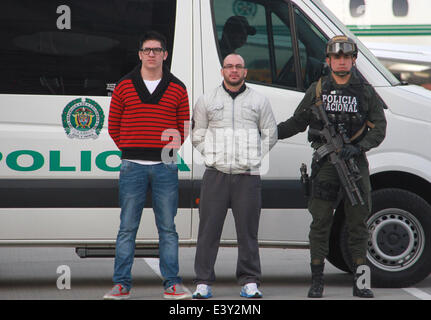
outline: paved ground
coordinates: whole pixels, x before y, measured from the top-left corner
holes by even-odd
[[[81,259],[75,253],[73,248],[9,248],[0,248],[0,300],[100,300],[105,292],[110,289],[113,266],[113,258],[93,258]],[[261,259],[263,276],[261,289],[264,295],[264,300],[305,300],[310,280],[308,261],[308,250],[288,249],[266,249],[261,249]],[[133,270],[134,279],[133,300],[162,300],[162,287],[157,265],[159,260],[152,258],[136,258]],[[217,281],[213,287],[214,300],[230,300],[245,301],[239,295],[240,288],[237,284],[234,276],[236,261],[236,248],[220,248],[216,267]],[[324,300],[358,300],[352,297],[351,276],[335,268],[328,263],[325,272],[325,285]],[[423,300],[431,298],[431,276],[412,288],[402,289],[373,289],[377,300]],[[193,291],[193,264],[195,248],[180,248],[180,272],[186,287]],[[70,289],[65,277],[70,269]],[[59,290],[57,282],[64,288]]]

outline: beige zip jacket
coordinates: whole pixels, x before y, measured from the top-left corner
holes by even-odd
[[[198,100],[193,111],[193,125],[192,142],[194,147],[203,155],[206,166],[215,168],[220,171],[229,174],[237,174],[248,173],[259,176],[262,158],[277,143],[277,125],[268,99],[256,91],[248,87],[241,93],[233,99],[221,85],[210,93],[202,95]]]

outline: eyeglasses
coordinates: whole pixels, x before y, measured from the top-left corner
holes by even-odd
[[[228,64],[228,65],[223,66],[223,69],[232,70],[235,68],[235,69],[240,70],[244,69],[246,67],[244,66],[239,64],[235,65]]]
[[[164,50],[164,49],[160,47],[152,48],[146,48],[148,47],[141,49],[139,50],[142,51],[145,55],[149,55],[151,51],[152,51],[154,55],[158,55],[162,53]]]

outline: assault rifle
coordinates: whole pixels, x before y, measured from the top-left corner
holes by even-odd
[[[309,128],[310,133],[314,135],[320,135],[326,143],[320,147],[314,152],[313,157],[314,160],[319,161],[327,155],[331,164],[333,164],[338,174],[342,188],[353,206],[360,204],[363,205],[364,203],[360,190],[356,182],[361,179],[359,168],[356,164],[354,159],[344,160],[340,158],[339,153],[345,144],[349,144],[351,140],[347,137],[344,127],[338,126],[337,130],[329,120],[321,100],[319,98],[316,103],[312,108],[313,113],[323,124],[322,130],[320,130]]]

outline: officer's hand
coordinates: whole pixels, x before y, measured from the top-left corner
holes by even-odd
[[[354,145],[348,144],[346,144],[342,149],[340,153],[340,158],[344,160],[347,160],[351,158],[360,154],[361,152],[359,147]]]

